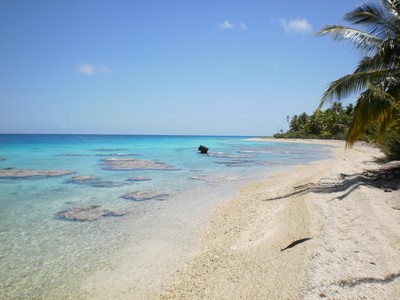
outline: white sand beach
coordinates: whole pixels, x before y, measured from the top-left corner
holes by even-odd
[[[378,175],[365,171],[381,168],[374,158],[382,156],[379,149],[359,142],[351,149],[344,150],[344,141],[299,141],[301,142],[328,143],[333,145],[334,158],[289,169],[272,175],[262,181],[244,187],[237,198],[219,205],[213,213],[195,249],[183,249],[181,254],[188,250],[181,258],[168,257],[173,253],[179,253],[168,244],[164,249],[154,248],[143,249],[148,260],[142,263],[152,265],[159,263],[160,271],[140,275],[130,272],[130,265],[126,264],[85,283],[81,294],[84,298],[155,299],[374,299],[395,299],[400,293],[400,200],[399,179],[385,180],[372,180]],[[309,239],[288,249],[282,250],[296,240]],[[165,254],[164,262],[156,258]],[[137,283],[139,277],[147,279]]]

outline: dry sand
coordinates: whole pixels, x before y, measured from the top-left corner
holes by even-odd
[[[344,150],[344,142],[329,141],[335,146],[335,158],[295,168],[269,177],[263,182],[253,184],[242,189],[240,197],[219,206],[214,213],[211,224],[201,240],[199,248],[192,260],[169,278],[170,286],[154,298],[169,299],[380,299],[397,299],[400,294],[400,199],[399,181],[374,181],[363,175],[364,171],[381,167],[373,160],[382,155],[378,149],[362,144],[356,144],[351,150]],[[280,251],[294,241],[305,238],[312,238],[286,250]]]
[[[140,262],[143,266],[141,275],[126,259],[114,270],[100,273],[83,287],[82,298],[109,299],[334,299],[397,299],[400,292],[400,200],[399,179],[374,181],[363,175],[363,171],[380,167],[373,159],[382,155],[378,149],[362,144],[356,144],[352,150],[344,150],[344,142],[330,141],[299,141],[310,143],[328,143],[333,145],[334,158],[289,169],[272,175],[263,181],[244,187],[237,199],[221,204],[215,209],[208,227],[200,230],[203,234],[197,249],[176,249],[181,243],[174,244],[170,242],[165,245],[144,245]],[[280,251],[293,242],[305,238],[310,239],[285,250]],[[136,255],[126,248],[127,257]]]

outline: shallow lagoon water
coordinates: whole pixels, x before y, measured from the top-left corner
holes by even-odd
[[[0,179],[0,299],[38,298],[49,299],[57,297],[66,298],[73,293],[85,278],[96,272],[110,267],[110,259],[132,241],[146,239],[146,236],[168,234],[167,222],[174,223],[171,230],[183,232],[179,236],[190,244],[194,240],[199,224],[205,220],[204,216],[216,205],[235,196],[243,185],[252,181],[265,179],[268,174],[281,168],[329,157],[329,147],[321,145],[250,141],[247,137],[168,136],[38,135],[0,135],[0,169],[12,168],[26,170],[71,170],[74,174],[56,177],[24,178],[10,178]],[[93,221],[82,222],[65,220],[57,216],[57,212],[75,207],[86,207],[96,205],[107,210],[125,213],[121,216],[109,215]],[[168,164],[172,170],[109,170],[104,167],[103,160],[122,157]],[[160,193],[168,196],[141,201],[124,199],[123,195],[131,192]],[[97,180],[77,182],[70,180],[75,176],[93,176]],[[197,149],[201,143],[211,149],[209,155],[199,155]],[[141,177],[152,180],[128,181],[131,177]]]

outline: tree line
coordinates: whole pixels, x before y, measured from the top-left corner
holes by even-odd
[[[354,108],[352,103],[344,107],[340,102],[333,102],[329,108],[323,111],[321,110],[316,110],[311,116],[304,112],[299,115],[293,115],[289,122],[289,117],[288,115],[289,129],[286,133],[281,132],[274,135],[275,138],[306,138],[329,139],[345,139],[351,123],[351,118]]]

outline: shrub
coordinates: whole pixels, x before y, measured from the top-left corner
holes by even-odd
[[[391,128],[391,129],[385,133],[385,134],[380,145],[379,145],[382,151],[386,156],[387,160],[400,160],[400,122]]]

